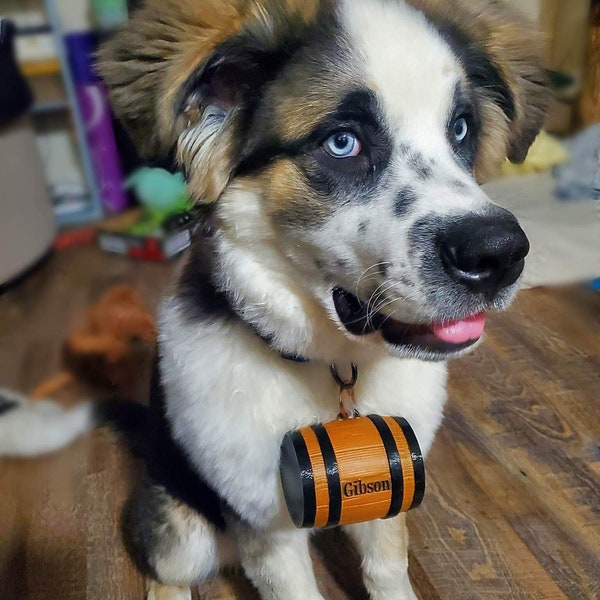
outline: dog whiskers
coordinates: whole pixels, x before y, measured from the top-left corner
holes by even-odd
[[[374,269],[378,269],[378,268],[391,265],[391,263],[387,261],[383,261],[385,262],[380,262],[372,265],[363,271],[363,272],[359,277],[356,283],[355,289],[355,293],[356,297],[360,297],[359,287],[361,282],[365,277],[368,273]],[[369,278],[376,277],[379,273],[379,272],[370,274]]]
[[[386,295],[388,291],[394,287],[394,283],[388,280],[378,286],[373,292],[368,300],[366,310],[367,316],[365,326],[365,330],[368,326],[372,325],[374,317],[379,313],[379,306],[384,306],[387,301]]]

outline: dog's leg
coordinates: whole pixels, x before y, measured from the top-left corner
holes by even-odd
[[[246,574],[258,590],[263,600],[324,600],[318,590],[309,553],[308,532],[299,530],[290,530],[273,532],[253,530],[245,527],[236,527],[241,561]]]
[[[405,515],[403,514],[393,519],[387,520],[380,520],[346,527],[346,531],[354,541],[362,559],[364,582],[372,600],[417,600],[408,577],[408,535]]]
[[[237,547],[233,539],[225,533],[219,531],[199,513],[171,497],[161,486],[146,481],[138,487],[126,506],[123,516],[123,533],[127,548],[140,569],[152,582],[148,590],[148,600],[190,600],[189,588],[195,583],[208,579],[217,573],[221,567],[237,562]]]

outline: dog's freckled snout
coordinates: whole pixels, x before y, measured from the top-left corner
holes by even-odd
[[[439,240],[439,252],[445,271],[451,278],[467,287],[473,292],[481,293],[492,300],[499,291],[515,283],[523,271],[525,258],[529,252],[529,241],[514,216],[507,212],[499,216],[472,216],[461,219],[445,230]]]

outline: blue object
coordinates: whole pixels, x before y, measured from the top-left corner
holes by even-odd
[[[600,123],[588,129],[565,144],[571,156],[571,160],[567,164],[556,167],[554,174],[557,180],[556,195],[563,200],[600,200]]]

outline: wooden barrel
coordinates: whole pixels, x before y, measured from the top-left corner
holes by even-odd
[[[287,433],[281,447],[281,478],[286,503],[293,522],[300,528],[326,528],[392,517],[421,505],[425,488],[425,478],[423,457],[415,435],[408,422],[402,418],[371,415],[354,419],[338,420]]]

